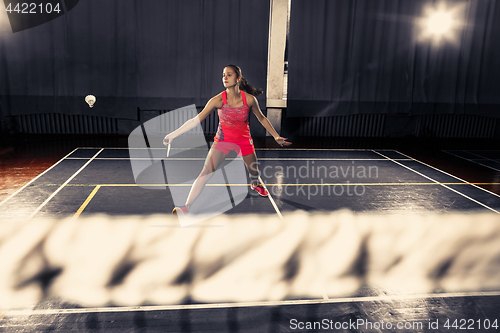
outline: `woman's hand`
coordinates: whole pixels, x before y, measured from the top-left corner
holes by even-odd
[[[275,140],[279,145],[283,147],[284,146],[288,146],[292,144],[291,142],[286,142],[287,138],[285,138],[278,136],[280,137],[276,137]]]
[[[163,140],[163,144],[166,146],[171,143],[174,138],[174,137],[171,132],[170,134],[166,135]]]

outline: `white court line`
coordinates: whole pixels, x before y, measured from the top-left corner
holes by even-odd
[[[348,148],[338,149],[318,149],[310,148],[312,149],[302,148],[255,148],[256,151],[342,151],[369,152],[373,152],[373,149],[352,149]],[[119,147],[80,147],[77,149],[99,149],[103,148],[109,150],[145,150],[149,149],[154,150],[166,150],[168,147],[135,147],[131,148]],[[386,151],[399,152],[393,149],[376,149],[379,151]],[[191,149],[206,150],[206,147],[202,146],[198,146],[200,147],[190,148]],[[171,150],[184,150],[187,148],[178,148],[172,147]]]
[[[257,158],[260,160],[267,160],[271,161],[275,160],[277,161],[286,160],[295,161],[293,160],[306,161],[386,161],[386,159],[380,158],[365,158],[367,159],[359,158]],[[406,161],[410,159],[394,159],[397,160],[402,160]]]
[[[496,171],[500,171],[500,169],[495,168],[491,166],[486,165],[481,163],[477,160],[474,160],[463,157],[450,152],[445,150],[444,152],[459,158],[473,163],[476,164],[489,168]],[[481,157],[483,160],[487,160],[499,163],[499,162],[493,159],[486,158],[480,155],[473,153],[469,151],[465,151],[467,152],[474,155]]]
[[[473,151],[468,150],[464,151],[466,152],[479,157],[482,159],[489,160],[491,161],[498,162],[494,159],[492,159],[478,154],[473,152]]]
[[[384,158],[371,159],[339,158],[258,158],[258,160],[277,161],[287,160],[290,161],[388,161]],[[96,160],[151,160],[151,158],[142,158],[112,157],[107,158],[105,157],[104,157],[94,159]],[[167,158],[170,160],[206,160],[206,158]],[[66,159],[75,160],[85,160],[90,158],[76,157],[71,157]],[[393,160],[404,161],[412,161],[408,158],[399,158]],[[168,160],[163,157],[158,159],[154,159],[155,161]]]
[[[351,149],[347,148],[339,149],[317,149],[297,148],[257,148],[254,150],[259,150],[268,151],[266,150],[287,151],[289,150],[294,151],[373,151],[373,149]],[[393,149],[380,149],[380,151],[396,151]]]
[[[30,219],[40,211],[56,194],[60,191],[72,180],[89,164],[93,161],[95,157],[105,149],[103,148],[97,152],[94,156],[93,158],[92,158],[87,162],[77,171],[51,195],[27,218]]]
[[[451,177],[452,177],[465,183],[469,183],[469,185],[473,186],[477,188],[495,196],[500,197],[500,195],[497,194],[479,186],[474,184],[471,184],[469,182],[458,177],[448,173],[444,171],[427,164],[402,153],[400,153],[400,154],[409,158],[412,160],[431,168]]]
[[[500,214],[500,212],[476,200],[454,189],[435,180],[407,166],[389,158],[390,157],[385,157],[388,159],[401,166],[415,173],[432,181],[439,185],[444,187],[468,199],[492,211],[498,214]],[[382,156],[384,156],[384,155],[376,151],[373,151]],[[442,171],[436,168],[433,169],[435,169],[442,172]],[[414,160],[418,162],[420,161],[416,160]]]
[[[381,302],[385,301],[390,302],[397,300],[408,300],[421,299],[419,300],[438,298],[436,299],[467,297],[496,297],[500,296],[500,292],[497,291],[493,292],[466,292],[444,293],[414,294],[405,294],[341,298],[337,298],[306,300],[280,301],[244,302],[236,303],[217,303],[201,304],[179,305],[155,306],[109,307],[62,309],[24,310],[6,310],[9,316],[43,315],[66,314],[108,313],[135,312],[160,311],[170,310],[199,309],[215,309],[228,308],[286,306],[320,304],[356,303],[367,302]]]
[[[34,178],[11,195],[5,199],[1,202],[0,201],[0,206],[1,206],[6,202],[16,195],[21,191],[32,183],[39,178],[52,169],[57,165],[67,158],[69,156],[79,149],[80,148],[76,148],[68,154],[62,158],[57,162],[46,170]]]
[[[151,161],[151,158],[129,158],[125,157],[119,158],[121,157],[116,157],[114,158],[95,158],[95,160],[124,160],[128,161],[133,160],[144,160]],[[153,158],[154,161],[159,162],[163,160],[165,161],[168,160],[201,160],[205,161],[207,159],[205,158],[173,158],[171,157],[167,158],[163,157],[157,159]],[[74,158],[69,158],[67,159],[80,160],[86,160],[90,158],[80,158],[76,157]]]
[[[373,151],[373,149],[351,149],[347,148],[341,149],[316,149],[296,148],[257,148],[254,150],[270,151],[268,150],[277,151],[287,151],[289,150],[294,151]],[[162,148],[150,147],[152,148],[141,148],[137,147],[133,148],[117,147],[104,147],[107,149],[118,149],[122,150],[127,149],[161,149],[165,151],[166,147]],[[103,147],[79,147],[79,149],[100,149]],[[393,149],[377,149],[380,151],[396,151]],[[171,148],[174,149],[186,149],[184,148]],[[200,150],[207,149],[205,148],[200,148]]]
[[[281,220],[283,220],[283,217],[274,200],[271,195],[271,192],[269,191],[259,175],[259,180],[263,186],[268,192],[268,197],[270,201],[277,213]]]
[[[472,152],[470,151],[465,151],[471,154],[475,155],[481,158],[482,159],[494,162],[495,163],[500,163],[500,162],[494,159],[488,158]],[[477,162],[473,160],[470,160],[473,162],[479,164],[483,166],[488,167],[496,171],[500,171],[500,169],[495,168],[481,163]]]

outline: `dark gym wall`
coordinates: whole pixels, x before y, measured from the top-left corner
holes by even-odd
[[[173,109],[194,103],[201,107],[214,95],[223,90],[221,76],[224,65],[233,63],[239,65],[248,81],[257,87],[265,89],[267,66],[269,14],[269,0],[263,0],[103,0],[84,0],[65,15],[43,25],[15,33],[3,31],[0,37],[0,99],[3,116],[42,113],[85,114],[132,119],[137,117],[137,107],[144,109]],[[90,110],[83,100],[88,93],[97,96],[96,106]]]
[[[466,114],[499,117],[500,93],[500,43],[500,3],[495,0],[463,0],[445,1],[448,8],[462,6],[464,26],[456,31],[454,42],[450,41],[437,45],[428,40],[418,40],[421,35],[421,30],[416,20],[424,15],[424,10],[427,5],[437,6],[439,2],[430,0],[292,0],[289,42],[289,78],[287,116],[298,117],[349,115],[362,113],[413,114]]]

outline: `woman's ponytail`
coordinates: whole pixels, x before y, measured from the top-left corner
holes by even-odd
[[[263,91],[256,88],[248,84],[247,80],[243,77],[240,83],[240,89],[252,95],[257,96],[263,93]]]
[[[231,67],[235,72],[237,77],[241,76],[241,80],[239,84],[239,88],[244,91],[254,96],[257,96],[263,93],[263,91],[259,89],[257,89],[249,84],[248,84],[247,80],[243,77],[241,70],[238,66],[234,65],[229,65],[225,67]]]

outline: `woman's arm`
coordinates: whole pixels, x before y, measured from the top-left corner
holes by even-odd
[[[276,131],[268,119],[265,117],[260,109],[257,99],[253,95],[247,94],[247,98],[248,104],[259,121],[264,127],[273,137],[277,143],[281,146],[287,146],[292,144],[286,141],[287,139],[280,136]]]
[[[195,127],[208,117],[209,114],[216,108],[222,107],[222,98],[221,93],[208,101],[206,105],[202,111],[196,116],[186,121],[181,127],[165,136],[163,140],[163,144],[166,145],[170,144],[173,139],[194,128]]]

